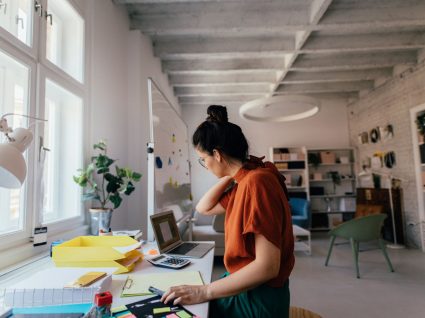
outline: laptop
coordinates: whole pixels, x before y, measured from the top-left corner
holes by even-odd
[[[184,242],[181,239],[173,211],[164,211],[166,212],[157,213],[150,216],[150,218],[154,233],[160,253],[172,256],[196,258],[202,258],[208,251],[214,247],[214,243]]]

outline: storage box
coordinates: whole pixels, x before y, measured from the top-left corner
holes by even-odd
[[[289,154],[290,160],[298,160],[298,154],[296,153],[291,153]]]
[[[305,162],[303,161],[292,161],[294,162],[289,162],[288,165],[288,169],[305,169]]]
[[[324,195],[324,187],[317,186],[315,187],[310,187],[310,195]]]
[[[128,272],[134,268],[136,263],[142,259],[143,255],[138,249],[141,243],[129,237],[121,236],[80,236],[56,246],[53,247],[52,258],[57,267],[116,267],[117,269],[113,274],[118,274]]]
[[[279,163],[275,163],[276,168],[279,170],[289,169],[288,168],[288,163],[284,162],[286,163],[282,163],[283,162]]]
[[[320,151],[321,163],[324,164],[334,164],[336,161],[335,153],[334,153],[330,151],[322,151],[321,153]]]
[[[285,161],[291,160],[290,158],[290,154],[288,153],[282,153],[281,156],[282,160]]]
[[[313,180],[321,180],[323,179],[322,174],[323,173],[314,173],[313,176]]]
[[[328,224],[330,229],[332,229],[337,226],[343,223],[343,218],[342,214],[328,214]]]
[[[274,153],[273,156],[273,161],[278,161],[282,160],[282,154],[280,153]]]
[[[348,164],[349,162],[349,157],[343,156],[342,156],[339,158],[340,162],[340,163],[344,164]]]

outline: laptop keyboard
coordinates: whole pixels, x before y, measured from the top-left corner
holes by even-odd
[[[189,251],[196,247],[199,244],[195,243],[184,243],[169,251],[168,253],[184,255],[185,254]]]

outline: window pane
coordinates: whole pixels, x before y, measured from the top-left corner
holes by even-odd
[[[44,168],[41,194],[43,198],[43,222],[47,223],[81,215],[81,190],[78,185],[73,182],[73,175],[77,175],[77,169],[82,168],[82,151],[83,147],[82,142],[82,110],[83,106],[82,99],[66,90],[50,80],[46,80],[45,118],[49,121],[45,124],[44,141],[44,146],[51,150],[44,152]]]
[[[32,4],[32,0],[0,0],[0,27],[5,29],[16,37],[21,41],[30,46],[32,45],[32,16],[33,16],[32,12],[33,8]]]
[[[16,60],[0,51],[0,117],[6,113],[27,114],[28,110],[28,94],[29,68]],[[0,234],[21,230],[23,229],[24,218],[25,212],[24,208],[25,185],[23,188],[10,190],[11,189],[0,188]],[[27,127],[27,118],[16,116],[7,116],[8,125],[13,128],[22,127]],[[6,142],[5,138],[2,133],[0,136],[0,143]]]
[[[84,49],[83,45],[84,41],[84,20],[70,4],[67,0],[50,0],[48,3],[48,14],[51,14],[47,20],[46,51],[46,58],[76,79],[81,82],[83,78],[83,53]]]

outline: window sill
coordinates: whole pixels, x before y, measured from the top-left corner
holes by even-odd
[[[31,242],[24,243],[20,245],[11,247],[3,250],[0,253],[0,277],[5,274],[25,265],[35,260],[43,257],[49,254],[50,250],[50,246],[52,242],[61,239],[70,239],[74,237],[88,234],[89,229],[89,225],[82,225],[80,226],[68,231],[58,232],[52,234],[48,236],[48,240],[46,245],[34,247]]]

